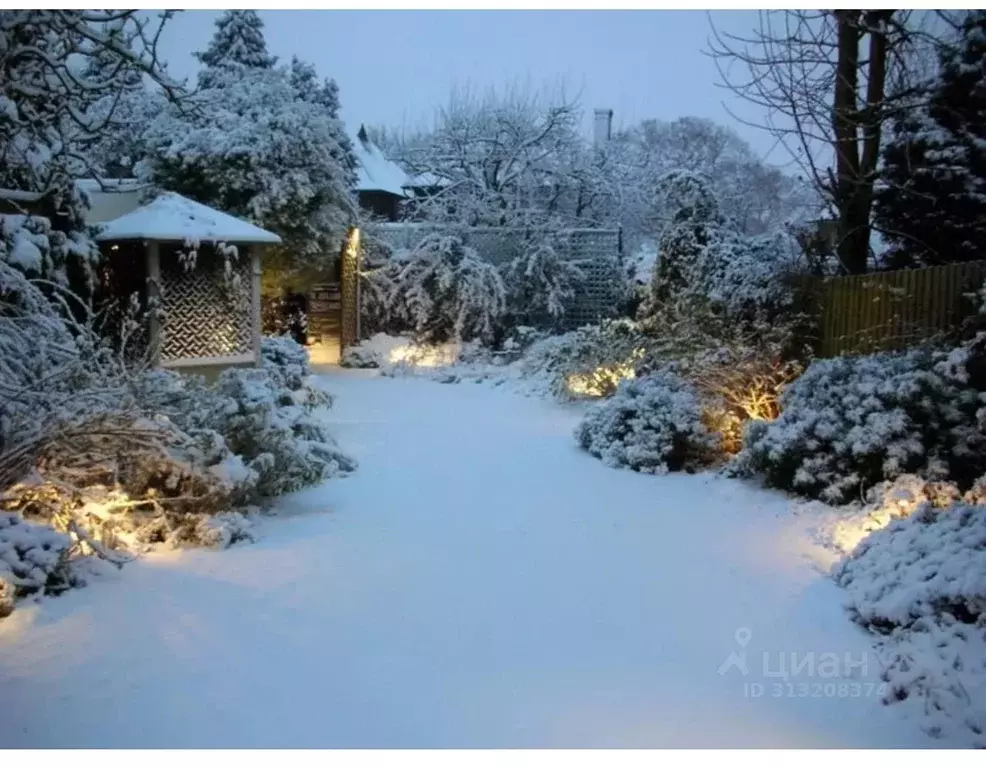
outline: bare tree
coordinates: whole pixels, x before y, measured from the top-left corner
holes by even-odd
[[[562,93],[548,95],[513,86],[504,93],[491,89],[480,97],[466,91],[454,92],[447,106],[439,110],[434,130],[414,136],[391,149],[395,156],[413,175],[426,180],[435,192],[421,202],[421,209],[426,218],[472,225],[491,225],[496,226],[537,224],[552,208],[561,192],[560,178],[566,171],[571,157],[579,151],[578,125],[580,114],[578,103]]]
[[[146,78],[160,87],[169,99],[177,100],[184,94],[180,85],[168,76],[157,52],[161,31],[174,10],[154,15],[132,10],[13,10],[0,12],[0,185],[44,194],[69,187],[71,178],[90,169],[85,147],[120,118],[117,105],[138,79]],[[102,102],[100,110],[91,108]]]
[[[837,254],[844,271],[859,274],[867,270],[874,189],[878,176],[883,125],[905,109],[912,108],[921,95],[921,84],[914,71],[914,63],[921,60],[921,46],[935,38],[926,28],[926,17],[916,12],[897,10],[760,11],[758,27],[746,36],[723,33],[713,27],[712,53],[725,86],[765,111],[764,122],[755,126],[768,130],[799,162],[832,209],[838,224]]]

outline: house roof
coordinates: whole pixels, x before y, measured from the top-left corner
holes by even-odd
[[[369,139],[364,126],[361,126],[359,131],[352,141],[353,148],[358,162],[356,191],[382,191],[403,197],[405,196],[404,187],[408,185],[408,176],[400,166],[385,157],[382,151]]]
[[[241,243],[263,243],[276,244],[282,241],[279,236],[247,222],[174,193],[169,192],[161,195],[152,201],[130,212],[99,225],[100,229],[95,238],[99,242],[118,240],[203,241]]]

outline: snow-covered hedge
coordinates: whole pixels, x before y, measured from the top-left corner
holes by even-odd
[[[714,459],[718,448],[718,438],[709,432],[703,422],[700,402],[691,387],[673,374],[665,372],[623,382],[611,398],[596,405],[576,428],[575,437],[580,446],[612,467],[627,467],[637,471],[657,474],[672,471],[697,469]]]
[[[400,254],[373,271],[364,274],[368,294],[373,296],[374,314],[378,316],[376,322],[391,332],[406,332],[412,334],[416,340],[429,343],[476,340],[488,343],[494,339],[506,309],[505,287],[498,271],[456,236],[435,234],[427,237],[408,253]]]
[[[964,489],[986,472],[986,439],[976,419],[984,398],[979,392],[937,369],[937,355],[921,349],[902,354],[885,353],[859,357],[844,357],[816,361],[781,395],[781,416],[775,421],[754,421],[749,424],[735,466],[741,472],[759,474],[770,485],[838,504],[851,501],[879,482],[912,472],[928,478],[950,478]]]

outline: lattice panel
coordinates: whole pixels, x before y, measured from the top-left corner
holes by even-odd
[[[205,259],[200,252],[199,264],[187,270],[172,253],[161,252],[161,280],[162,306],[165,313],[162,326],[161,360],[212,358],[252,354],[252,272],[249,258],[243,251],[234,264],[232,278],[225,278],[221,258]]]
[[[568,236],[568,257],[579,264],[586,277],[576,294],[564,317],[566,327],[570,329],[615,315],[621,299],[621,280],[619,253],[619,232],[615,230],[586,230],[571,231]]]
[[[567,309],[564,326],[570,329],[615,315],[621,299],[620,288],[622,281],[620,270],[620,231],[611,229],[574,229],[561,233],[567,257],[577,262],[587,276],[585,281]],[[520,255],[528,232],[521,229],[480,227],[448,229],[461,236],[466,244],[474,248],[480,256],[498,266]],[[430,224],[390,224],[375,225],[374,234],[395,249],[409,249],[415,247],[427,235],[444,230],[442,226]]]

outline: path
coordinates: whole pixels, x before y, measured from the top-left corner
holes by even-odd
[[[853,698],[820,688],[818,698],[800,698],[798,688],[775,690],[761,672],[763,651],[776,670],[778,653],[865,653],[869,642],[845,619],[838,590],[813,568],[780,497],[712,476],[649,477],[612,469],[578,451],[571,437],[575,411],[474,384],[451,385],[340,373],[327,380],[338,396],[333,432],[362,462],[357,474],[284,500],[286,516],[265,523],[262,542],[221,552],[198,551],[148,557],[106,582],[16,612],[0,628],[0,746],[257,747],[931,746],[935,744],[872,696]],[[743,627],[753,632],[746,649],[750,674],[717,673]],[[744,683],[764,683],[764,697],[745,698]]]

